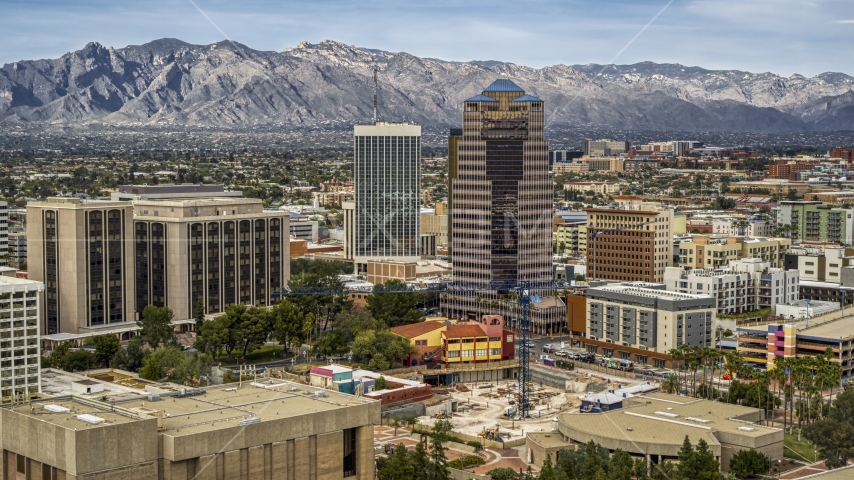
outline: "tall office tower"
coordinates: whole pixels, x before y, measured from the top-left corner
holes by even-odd
[[[3,403],[8,403],[15,396],[41,392],[40,384],[39,297],[45,288],[41,282],[4,276],[0,276],[0,331],[2,331],[2,361],[0,361],[0,378],[2,378],[2,389],[0,393]]]
[[[453,181],[458,177],[458,146],[464,131],[460,128],[451,128],[449,132],[448,143],[448,211],[453,211]],[[448,220],[447,233],[449,241],[448,248],[449,258],[453,252],[451,239],[453,230],[452,217],[448,214]]]
[[[9,231],[8,227],[9,211],[8,202],[0,202],[0,266],[8,266],[9,264],[5,257],[6,253],[9,252]]]
[[[453,265],[454,282],[468,285],[483,285],[467,293],[447,295],[443,308],[449,316],[459,318],[476,318],[484,314],[505,315],[506,328],[515,328],[518,317],[508,289],[489,289],[497,285],[520,285],[524,282],[549,282],[552,278],[552,247],[551,243],[552,185],[548,165],[548,144],[544,137],[544,105],[542,100],[527,94],[510,80],[501,79],[486,88],[483,93],[465,101],[463,115],[463,135],[458,146],[458,176],[452,181]],[[560,298],[550,297],[551,292],[546,289],[538,291],[543,301],[532,310],[532,333],[558,332],[566,325],[565,306]]]
[[[133,230],[135,243],[128,247],[135,259],[136,308],[139,313],[149,304],[170,307],[176,320],[193,319],[195,303],[202,296],[206,313],[220,313],[231,304],[270,305],[272,293],[286,285],[290,270],[289,213],[279,211],[264,211],[262,201],[257,199],[210,199],[166,201],[136,201]]]
[[[45,283],[45,295],[42,307],[43,334],[68,333],[77,334],[79,329],[136,321],[133,293],[135,267],[129,252],[133,231],[133,207],[131,202],[88,201],[84,202],[77,198],[55,197],[42,202],[27,203],[28,270],[30,279]]]
[[[358,272],[366,272],[368,260],[420,261],[420,174],[421,152],[421,127],[411,124],[379,122],[375,125],[354,127],[355,226],[354,239],[354,259]]]

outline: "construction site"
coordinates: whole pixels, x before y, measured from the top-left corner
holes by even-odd
[[[455,433],[466,439],[494,441],[509,447],[523,444],[526,433],[551,431],[556,425],[555,419],[559,413],[580,413],[583,396],[625,387],[628,383],[589,373],[569,374],[572,379],[566,380],[564,389],[534,381],[529,384],[529,414],[527,418],[520,418],[517,411],[519,387],[515,380],[491,382],[456,383],[449,388],[447,394],[451,401],[444,403],[444,409],[431,415],[419,417],[419,423],[425,427],[432,427],[437,420],[447,419],[453,424]],[[567,376],[563,371],[562,378]]]

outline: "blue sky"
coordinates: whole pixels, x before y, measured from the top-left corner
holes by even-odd
[[[680,63],[714,69],[738,69],[756,72],[768,71],[786,76],[797,73],[809,76],[828,71],[839,71],[854,75],[854,0],[674,0],[665,8],[669,0],[490,0],[375,0],[368,2],[337,0],[279,1],[165,0],[0,0],[0,64],[22,59],[55,58],[93,41],[118,48],[170,36],[192,43],[205,44],[223,40],[225,35],[258,50],[280,50],[305,40],[315,43],[328,38],[360,46],[459,61],[497,59],[535,67],[557,64],[614,63],[626,64],[647,61]],[[200,13],[193,2],[218,26],[219,30]],[[654,22],[638,36],[637,33],[660,12]]]

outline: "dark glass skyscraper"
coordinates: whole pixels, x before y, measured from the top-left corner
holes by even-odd
[[[445,310],[451,317],[466,318],[489,313],[504,314],[511,328],[514,308],[508,291],[487,289],[496,284],[511,284],[549,282],[552,277],[551,243],[552,183],[549,172],[548,144],[544,136],[544,102],[536,97],[528,94],[510,80],[503,79],[495,81],[480,94],[464,102],[462,139],[457,144],[457,176],[452,181],[452,236],[454,282],[484,285],[468,294],[451,294],[445,302]],[[532,332],[539,333],[557,332],[559,322],[565,322],[565,308],[561,300],[547,296],[550,292],[540,291],[544,303],[537,306],[540,313],[533,317]]]

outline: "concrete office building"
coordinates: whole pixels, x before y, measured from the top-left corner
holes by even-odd
[[[510,328],[518,317],[511,302],[504,302],[509,288],[522,282],[549,282],[552,277],[551,255],[552,185],[548,165],[548,144],[544,136],[544,103],[509,80],[499,79],[489,86],[480,94],[465,101],[463,108],[463,136],[458,145],[458,175],[452,182],[452,217],[453,273],[455,282],[467,285],[482,285],[481,289],[467,287],[465,292],[446,296],[442,308],[448,317],[476,319],[483,314],[502,315]],[[550,289],[536,290],[543,301],[532,310],[532,331],[536,333],[559,332],[565,325],[565,307],[561,299],[552,296]],[[495,289],[496,284],[508,287]]]
[[[435,236],[437,245],[447,244],[449,240],[449,235],[448,230],[450,217],[448,204],[443,202],[436,202],[434,209],[422,209],[420,214],[421,216],[421,231],[422,235],[426,234]]]
[[[216,480],[248,479],[371,480],[375,477],[373,425],[380,422],[381,402],[278,380],[267,379],[238,388],[234,384],[177,394],[159,401],[135,400],[107,403],[76,396],[56,397],[0,408],[0,435],[3,478],[74,480],[170,480],[183,479]]]
[[[710,295],[698,295],[674,292],[665,290],[665,285],[636,282],[588,288],[587,292],[587,337],[581,339],[588,351],[606,356],[662,367],[669,366],[671,359],[667,352],[682,345],[709,347],[713,345],[714,331],[716,327],[716,300]]]
[[[244,198],[241,191],[226,191],[222,184],[197,184],[186,183],[182,184],[140,185],[120,185],[118,192],[111,192],[111,201],[160,200],[190,199],[197,198]]]
[[[601,157],[616,156],[628,152],[631,147],[631,142],[606,139],[602,139],[598,140],[585,140],[582,144],[582,151],[585,156],[596,157]]]
[[[39,346],[40,324],[40,296],[44,289],[44,284],[36,281],[4,276],[0,276],[0,395],[3,404],[9,402],[16,396],[22,400],[29,394],[41,392],[40,362],[41,354]]]
[[[289,217],[288,212],[264,211],[261,199],[241,199],[210,199],[167,201],[138,201],[135,205],[136,215],[133,226],[134,238],[132,253],[135,266],[135,305],[138,313],[148,305],[167,306],[173,310],[175,320],[192,318],[198,297],[204,298],[205,313],[220,313],[231,304],[270,305],[272,293],[287,284],[290,266]]]
[[[46,284],[41,318],[43,334],[69,333],[76,334],[79,328],[104,326],[137,321],[134,297],[135,264],[132,257],[133,209],[131,202],[83,201],[78,198],[52,197],[43,202],[31,202],[27,204],[27,231],[29,256],[28,261],[29,278]]]
[[[354,258],[358,271],[364,271],[369,260],[416,261],[420,259],[420,189],[421,127],[409,124],[380,122],[375,125],[355,126],[354,133],[355,226],[354,241]]]
[[[586,209],[588,217],[587,240],[588,264],[588,277],[592,279],[604,279],[622,281],[640,281],[658,283],[663,282],[665,268],[672,265],[672,230],[674,211],[654,203],[644,202],[638,197],[616,197],[614,206]]]
[[[722,473],[728,472],[731,458],[741,450],[755,450],[763,453],[775,462],[783,458],[783,430],[766,426],[765,412],[761,409],[655,392],[625,399],[623,408],[597,414],[558,414],[557,428],[560,438],[568,445],[583,445],[592,441],[613,452],[619,448],[633,456],[644,458],[649,467],[667,461],[677,461],[679,451],[686,437],[695,446],[700,439],[705,440],[719,462]]]
[[[289,235],[291,237],[309,242],[316,243],[319,237],[319,221],[311,220],[307,216],[292,212],[290,212],[290,218]]]

